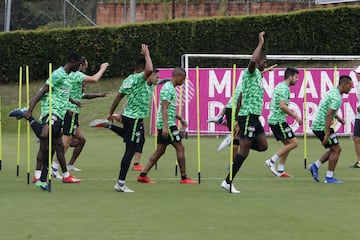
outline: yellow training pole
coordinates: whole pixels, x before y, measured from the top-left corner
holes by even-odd
[[[52,121],[53,123],[52,114],[52,65],[53,64],[49,63],[49,90],[48,94],[49,98],[49,119],[48,121],[49,127],[48,144],[49,142],[48,149],[49,149],[48,156],[48,176],[49,182],[48,187],[48,191],[51,192],[51,169],[52,151]]]
[[[2,108],[1,95],[0,98],[0,170],[2,170],[2,127],[1,118],[2,110],[1,106]]]
[[[304,70],[303,88],[304,99],[303,102],[303,125],[304,143],[304,167],[306,170],[307,166],[307,94],[306,87],[307,89],[307,84],[306,67]]]
[[[230,184],[230,188],[229,192],[231,193],[232,191],[231,186],[232,188],[232,180],[233,168],[233,160],[234,156],[233,151],[233,144],[234,132],[235,120],[236,122],[235,115],[235,98],[234,100],[235,95],[236,77],[236,64],[234,64],[233,67],[232,86],[232,99],[231,106],[232,104],[231,121],[231,135],[230,154],[230,158],[229,165],[230,167],[229,172],[230,170],[229,176]]]
[[[197,118],[197,141],[198,147],[197,151],[198,165],[198,182],[200,185],[201,181],[201,157],[200,138],[200,101],[199,82],[199,68],[197,65],[196,70],[196,100]]]
[[[21,121],[18,121],[18,129],[17,154],[17,163],[16,176],[19,176],[20,157],[20,151],[21,133]],[[19,73],[19,81],[18,98],[18,108],[21,109],[22,90],[22,66],[20,66]]]
[[[27,123],[27,183],[30,184],[30,124],[28,120]],[[29,107],[29,67],[27,64],[26,69],[26,105],[28,109]]]
[[[182,116],[182,109],[183,93],[183,85],[181,85],[180,88],[180,94],[178,113],[179,116]],[[175,176],[177,176],[178,164],[177,158],[175,161]],[[178,121],[178,129],[180,133],[181,130],[181,123],[182,122]]]

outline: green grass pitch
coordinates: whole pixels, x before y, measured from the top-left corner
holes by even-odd
[[[149,175],[157,184],[149,185],[136,182],[138,172],[128,171],[127,184],[136,193],[118,193],[112,189],[118,174],[120,161],[125,146],[118,136],[105,129],[93,129],[85,134],[87,138],[87,144],[76,165],[84,171],[74,174],[84,181],[78,185],[63,184],[57,179],[52,180],[53,193],[39,191],[33,184],[27,185],[26,146],[26,137],[22,136],[21,149],[20,176],[16,177],[16,160],[17,138],[16,134],[4,134],[3,139],[3,168],[0,172],[0,205],[2,233],[1,239],[161,239],[277,239],[337,239],[342,238],[357,239],[357,209],[359,193],[360,170],[348,168],[356,160],[351,139],[346,137],[340,139],[343,149],[336,173],[336,177],[346,182],[341,185],[329,185],[315,182],[303,165],[303,140],[299,137],[299,147],[290,154],[286,167],[287,171],[295,176],[292,180],[273,177],[264,164],[264,160],[273,154],[281,145],[272,138],[268,138],[269,142],[269,150],[263,153],[251,152],[242,169],[233,181],[242,194],[229,194],[220,188],[221,181],[226,176],[229,159],[229,147],[219,154],[214,151],[223,138],[201,137],[201,184],[188,186],[178,184],[179,176],[175,177],[175,153],[171,146],[158,163],[158,170],[152,169]],[[197,151],[197,138],[190,138],[184,141],[186,152],[188,175],[196,179],[198,174]],[[311,138],[308,141],[308,162],[313,161],[324,151],[317,139]],[[154,147],[154,138],[148,136],[141,163],[145,164]],[[38,147],[32,134],[31,139],[31,177],[33,176],[36,152]],[[326,167],[322,166],[319,171],[320,179],[324,178]]]

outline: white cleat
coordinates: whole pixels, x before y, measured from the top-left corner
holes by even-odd
[[[63,179],[62,175],[60,174],[58,170],[56,170],[56,171],[52,169],[51,172],[52,177],[54,177],[58,179]]]
[[[81,169],[74,167],[76,166],[71,165],[67,165],[67,170],[70,171],[77,171],[75,172],[83,171]]]
[[[229,193],[230,191],[230,184],[227,183],[225,179],[221,184],[221,188],[228,191]],[[231,184],[231,193],[240,193],[240,191],[239,191],[235,188],[233,184]]]
[[[120,192],[130,193],[134,192],[133,190],[129,189],[126,185],[122,185],[122,187],[117,181],[114,187],[114,190]]]
[[[273,164],[270,159],[269,159],[265,161],[265,166],[270,170],[272,174],[278,177],[280,177],[281,174],[276,170],[274,162]]]
[[[231,137],[230,133],[229,135],[227,135],[223,141],[222,141],[217,149],[217,152],[220,152],[221,151],[228,146],[230,146],[232,137]]]

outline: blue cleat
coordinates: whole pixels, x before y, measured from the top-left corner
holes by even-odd
[[[312,176],[316,182],[319,182],[318,175],[318,167],[314,164],[310,164],[308,167],[309,170]]]
[[[338,180],[333,177],[325,177],[325,181],[323,182],[330,184],[341,184],[344,182],[339,180]]]
[[[23,108],[21,109],[16,109],[12,110],[9,114],[10,117],[14,117],[19,120],[20,119],[24,118],[25,116],[26,111],[27,113],[27,108]]]
[[[44,191],[48,191],[49,189],[48,183],[46,182],[37,181],[35,184],[35,186],[39,189]]]

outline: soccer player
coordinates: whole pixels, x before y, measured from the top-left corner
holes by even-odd
[[[265,151],[268,146],[264,130],[259,118],[262,113],[263,99],[264,95],[262,71],[267,67],[267,57],[262,51],[262,47],[264,43],[264,38],[265,32],[260,32],[258,36],[258,44],[252,55],[252,57],[247,67],[244,71],[241,84],[237,88],[241,88],[240,92],[242,92],[242,98],[239,98],[237,102],[236,115],[238,115],[238,121],[240,141],[240,148],[234,159],[232,167],[232,178],[233,180],[241,166],[249,154],[250,149],[258,151]],[[241,193],[233,185],[230,179],[230,172],[221,184],[221,188],[222,188],[233,193]]]
[[[294,133],[291,128],[286,121],[286,116],[288,115],[295,119],[301,126],[303,120],[294,112],[290,110],[288,106],[290,97],[290,87],[296,84],[298,80],[299,73],[297,69],[292,68],[288,68],[285,70],[284,81],[278,84],[275,88],[272,95],[270,106],[270,114],[268,118],[268,123],[277,141],[280,141],[285,145],[280,149],[269,159],[265,161],[265,165],[275,176],[282,177],[293,177],[285,172],[284,168],[288,155],[291,151],[297,147],[297,140]],[[278,167],[276,171],[275,163],[279,160]]]
[[[335,117],[341,124],[345,124],[345,120],[336,114],[342,103],[342,97],[343,93],[348,94],[352,87],[352,80],[348,75],[343,75],[339,77],[339,82],[338,86],[331,89],[322,97],[317,111],[315,119],[312,124],[312,128],[313,132],[319,139],[324,147],[328,150],[314,163],[308,166],[310,172],[315,181],[319,182],[318,174],[318,170],[322,164],[328,161],[328,168],[325,179],[325,183],[332,184],[340,184],[344,181],[337,180],[334,176],[334,172],[341,152],[341,148],[336,133],[331,125]]]
[[[88,83],[94,83],[98,82],[109,65],[108,63],[102,63],[98,72],[91,76],[84,74],[88,67],[88,62],[86,58],[82,56],[82,60],[79,68],[77,72],[73,72],[68,76],[71,82],[70,93],[70,97],[75,103],[68,102],[67,110],[64,118],[63,127],[63,135],[62,139],[64,144],[64,148],[65,154],[71,143],[73,136],[76,136],[82,145],[82,147],[85,143],[85,138],[81,133],[81,129],[79,125],[79,116],[81,101],[83,98],[83,84]],[[76,158],[73,157],[69,162],[68,167],[67,165],[68,170],[81,171],[81,169],[75,167],[74,165]],[[57,177],[59,177],[59,173],[57,171],[59,165],[57,161],[53,161],[52,166],[52,174]]]
[[[52,153],[56,152],[63,174],[63,183],[77,183],[81,181],[70,175],[67,169],[65,159],[64,146],[62,140],[62,135],[61,131],[62,121],[64,119],[67,107],[67,102],[73,100],[69,99],[70,85],[69,74],[78,70],[81,62],[81,56],[75,52],[71,52],[67,57],[67,61],[65,65],[53,71],[51,80],[52,84],[52,94],[51,98],[52,102],[52,116],[49,116],[49,86],[50,80],[48,79],[44,85],[31,100],[28,109],[14,110],[9,114],[19,119],[24,118],[28,120],[32,128],[36,135],[40,140],[40,144],[39,151],[37,155],[37,164],[35,174],[33,181],[37,187],[44,190],[48,190],[47,178],[48,168],[48,154],[49,150],[48,146],[49,136],[49,123],[52,127]],[[37,122],[32,116],[32,112],[34,108],[39,101],[41,101],[41,123]]]
[[[356,93],[357,97],[357,106],[356,110],[357,114],[356,115],[354,129],[353,138],[355,150],[357,158],[357,160],[352,167],[353,168],[360,168],[360,81],[359,83],[360,77],[360,66],[358,66],[354,71],[356,74],[357,79],[357,83],[355,86]]]
[[[143,119],[147,117],[149,113],[150,103],[155,83],[156,85],[157,79],[153,82],[147,81],[153,71],[153,66],[148,47],[146,44],[141,44],[141,52],[143,56],[136,61],[135,70],[134,74],[129,75],[123,82],[116,97],[114,99],[107,118],[110,122],[114,118],[113,114],[119,103],[124,96],[127,96],[128,102],[123,112],[121,117],[124,128],[124,133],[123,137],[126,145],[124,154],[121,161],[120,171],[117,182],[114,187],[115,190],[121,192],[135,192],[127,187],[125,183],[126,176],[132,159],[136,151],[137,147],[143,145],[145,139]]]
[[[176,90],[176,86],[181,86],[184,82],[186,77],[186,73],[184,69],[177,67],[173,70],[171,81],[166,83],[161,90],[160,95],[160,104],[157,113],[157,118],[156,125],[158,130],[157,147],[155,151],[150,157],[144,169],[137,178],[137,181],[145,183],[155,183],[147,175],[151,169],[165,152],[167,145],[171,144],[175,148],[181,175],[180,184],[197,184],[198,182],[193,180],[187,176],[186,172],[185,157],[185,150],[181,140],[180,133],[176,125],[176,119],[181,120],[182,128],[186,129],[187,125],[186,121],[181,116],[176,113],[176,105],[177,101]]]
[[[106,128],[114,132],[121,137],[125,136],[124,135],[124,128],[122,124],[122,113],[124,110],[127,104],[127,103],[128,102],[124,103],[121,109],[119,114],[113,114],[113,120],[116,120],[120,125],[120,126],[112,123],[109,121],[105,119],[96,119],[92,121],[89,125],[91,127],[101,127]],[[142,154],[143,148],[145,141],[142,141],[141,144],[137,144],[134,156],[134,162],[132,168],[133,171],[141,171],[144,169],[143,168],[140,163],[141,161]],[[157,69],[153,69],[153,71],[149,78],[148,77],[147,82],[151,85],[155,83],[155,85],[162,84],[163,84],[171,79],[165,79],[159,80],[159,72]]]
[[[212,122],[216,124],[227,126],[230,132],[231,132],[231,128],[232,104],[232,98],[230,98],[227,104],[217,116],[209,118],[207,122]],[[235,157],[237,150],[238,152],[239,143],[238,130],[239,132],[238,126],[236,121],[234,132],[234,136],[233,145],[234,155]],[[217,149],[217,153],[221,151],[225,148],[230,145],[232,139],[230,134],[228,134],[225,138],[220,144]],[[242,97],[240,93],[240,91],[241,87],[239,87],[235,89],[235,104],[239,101],[241,102],[241,99],[239,100],[239,97]],[[277,64],[273,64],[272,66],[265,68],[262,72],[263,75],[265,72],[272,71],[277,65]],[[224,117],[224,115],[226,120],[225,122]],[[230,119],[230,121],[227,120]]]

